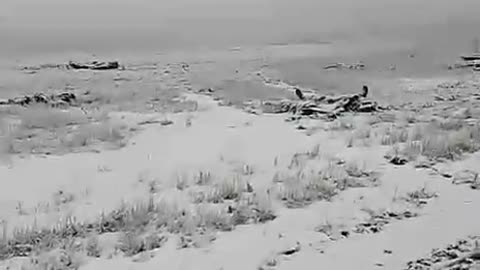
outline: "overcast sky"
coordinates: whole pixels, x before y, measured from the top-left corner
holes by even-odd
[[[40,0],[2,0],[2,8],[0,12],[12,22],[40,26],[48,26],[62,24],[79,26],[86,25],[106,24],[110,25],[134,23],[147,24],[155,24],[168,19],[197,19],[233,17],[237,18],[294,19],[287,23],[330,23],[335,17],[341,19],[349,18],[370,21],[378,20],[383,23],[411,23],[428,22],[442,20],[447,17],[477,16],[480,9],[480,1],[476,0],[330,0],[186,0]],[[334,23],[343,24],[341,20]]]
[[[329,34],[348,33],[354,35],[424,35],[430,33],[424,29],[428,25],[436,25],[439,37],[460,31],[454,26],[463,23],[478,26],[480,5],[480,0],[243,0],[0,0],[0,34],[10,38],[10,46],[16,47],[17,43],[37,43],[50,46],[48,42],[59,37],[70,40],[79,39],[92,41],[103,38],[143,42],[153,42],[155,35],[162,36],[166,39],[203,42],[212,40],[236,42],[275,37],[293,37],[313,35],[328,37]]]

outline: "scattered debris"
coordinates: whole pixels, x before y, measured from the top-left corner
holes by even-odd
[[[473,42],[473,53],[466,55],[461,55],[460,57],[462,60],[462,62],[454,64],[455,65],[449,65],[448,68],[449,70],[463,68],[471,67],[473,71],[479,71],[480,69],[480,58],[479,43],[478,39],[474,39]]]
[[[454,95],[452,95],[445,97],[446,96],[436,95],[434,97],[435,101],[454,101],[458,98]]]
[[[392,219],[400,220],[412,218],[418,216],[418,214],[407,211],[402,212],[398,213],[389,211],[386,211],[381,214],[373,215],[372,216],[369,221],[357,224],[353,230],[354,233],[361,234],[380,233],[378,232],[382,231],[385,225],[389,224]]]
[[[85,63],[79,63],[71,61],[67,64],[67,69],[81,69],[98,70],[102,70],[119,69],[120,66],[118,62],[116,61],[109,62],[105,62],[93,61]]]
[[[462,88],[466,88],[465,84],[464,83],[460,81],[455,81],[457,82],[444,82],[437,85],[438,88],[447,89],[453,89]]]
[[[138,123],[138,125],[144,125],[155,124],[159,124],[162,122],[159,120],[149,119],[151,120],[145,120]]]
[[[115,61],[106,62],[102,61],[98,61],[94,60],[94,61],[84,63],[80,63],[72,61],[70,61],[66,64],[44,64],[36,66],[31,66],[23,67],[22,70],[29,72],[33,71],[37,71],[43,69],[51,69],[55,68],[60,69],[80,69],[99,70],[103,70],[120,69],[120,65],[119,62]]]
[[[319,225],[315,228],[315,232],[323,233],[331,241],[336,241],[342,238],[347,238],[350,236],[350,232],[347,230],[343,230],[343,226],[335,225],[335,226],[327,222],[325,224]]]
[[[464,170],[454,173],[453,177],[452,184],[460,185],[467,184],[473,189],[480,189],[480,186],[479,173],[475,171],[469,170]]]
[[[422,189],[407,193],[407,195],[404,199],[406,202],[414,204],[418,206],[419,207],[423,205],[426,205],[430,200],[435,198],[438,197],[438,194],[433,192],[427,191],[425,187],[422,188]]]
[[[313,118],[320,116],[325,116],[329,119],[334,119],[346,112],[364,112],[364,113],[384,110],[385,108],[381,107],[374,101],[364,100],[367,96],[369,91],[368,86],[364,85],[361,93],[349,95],[337,96],[323,96],[312,93],[306,94],[298,88],[295,88],[295,92],[300,101],[300,102],[288,100],[272,101],[260,102],[261,111],[267,113],[273,113],[277,114],[284,113],[292,113],[298,116],[309,116]],[[258,111],[258,108],[250,108],[256,104],[250,103],[244,105],[248,106],[247,110],[252,111]]]
[[[41,93],[36,93],[32,95],[27,95],[10,99],[6,99],[0,100],[0,105],[16,105],[25,106],[35,104],[44,104],[49,105],[53,107],[58,107],[64,105],[73,105],[77,99],[76,95],[70,92],[64,92],[56,94],[48,95]]]
[[[214,89],[209,87],[210,88],[202,88],[198,90],[197,89],[197,93],[202,94],[208,94],[206,95],[214,93],[215,91]]]
[[[331,64],[324,66],[324,69],[343,69],[358,70],[362,70],[366,67],[364,63],[360,61],[361,62],[353,63],[354,64],[337,63]]]
[[[441,249],[434,249],[428,257],[418,259],[414,261],[409,261],[404,269],[405,270],[426,270],[435,269],[439,270],[468,269],[475,269],[472,267],[480,265],[480,255],[479,236],[471,236],[466,239],[458,240],[455,244],[451,244],[445,248]]]

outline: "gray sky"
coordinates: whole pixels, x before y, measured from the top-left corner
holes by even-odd
[[[263,42],[270,39],[309,38],[329,39],[333,36],[349,35],[354,36],[412,36],[427,38],[434,33],[438,39],[452,33],[464,32],[466,24],[472,32],[479,24],[480,0],[285,0],[40,0],[2,0],[0,12],[0,34],[9,38],[8,44],[0,46],[0,51],[20,47],[28,50],[28,44],[38,45],[39,48],[82,46],[112,42],[123,44],[132,43],[132,47],[148,44],[159,46],[186,43],[234,43]]]

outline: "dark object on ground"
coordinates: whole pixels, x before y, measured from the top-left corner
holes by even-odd
[[[417,212],[416,214],[409,211],[399,212],[394,212],[386,211],[376,215],[372,215],[368,221],[357,224],[353,230],[353,233],[361,234],[365,234],[378,233],[382,231],[386,225],[390,223],[392,219],[393,220],[401,220],[413,218],[418,216]]]
[[[368,86],[364,85],[363,84],[361,96],[364,98],[366,98],[368,94],[369,89]]]
[[[190,68],[189,64],[185,63],[184,62],[181,66],[181,67],[184,72],[188,72],[190,69]]]
[[[214,89],[209,87],[210,88],[202,88],[197,91],[197,93],[204,94],[211,94],[215,92],[215,90]]]
[[[458,240],[456,243],[451,244],[444,248],[433,249],[429,256],[410,261],[406,265],[405,270],[429,270],[434,269],[438,270],[455,269],[476,269],[480,261],[480,255],[479,236],[470,236],[465,239]]]
[[[406,157],[398,156],[393,156],[395,157],[391,158],[389,162],[392,164],[400,166],[400,165],[404,165],[408,163],[408,159],[404,158]]]
[[[338,63],[330,64],[324,67],[324,69],[343,69],[358,70],[362,70],[365,68],[365,64],[361,62],[357,62],[359,63],[348,64],[342,63]]]
[[[170,120],[163,120],[159,122],[161,123],[160,124],[163,126],[165,126],[172,125],[174,122]]]
[[[87,63],[78,63],[71,61],[67,64],[67,68],[74,69],[82,69],[97,70],[101,70],[118,69],[120,66],[118,62],[117,61],[109,62],[102,62],[94,61]]]
[[[162,122],[159,120],[144,120],[146,121],[142,121],[137,124],[140,125],[144,125],[155,124],[159,124]]]
[[[461,170],[463,171],[456,172],[453,176],[453,178],[452,183],[458,185],[466,184],[470,185],[471,188],[476,190],[480,188],[479,172],[468,170]]]
[[[36,66],[31,66],[23,67],[22,70],[30,73],[34,73],[39,70],[46,69],[51,69],[55,68],[60,69],[75,69],[102,70],[121,69],[119,62],[115,61],[106,62],[100,61],[93,61],[85,63],[81,63],[70,61],[66,64],[43,64]]]
[[[68,92],[63,92],[56,94],[48,95],[41,93],[36,93],[32,95],[27,95],[10,99],[4,100],[0,100],[0,105],[16,105],[25,106],[35,104],[43,104],[48,105],[53,107],[68,106],[74,105],[77,100],[77,98],[75,94]]]
[[[281,255],[284,255],[289,256],[294,254],[300,251],[301,250],[301,246],[299,242],[297,242],[294,247],[290,248],[280,252]]]
[[[295,93],[300,100],[304,100],[305,98],[302,92],[299,88],[296,88],[295,91]]]
[[[304,93],[300,88],[295,88],[295,94],[300,100],[300,102],[288,100],[267,101],[263,102],[259,105],[264,113],[291,113],[302,116],[307,116],[314,117],[325,116],[329,119],[333,119],[345,112],[373,112],[383,110],[375,101],[365,100],[369,92],[368,86],[364,85],[361,93],[349,95],[337,96],[328,96],[318,95],[315,93]],[[252,104],[248,104],[251,106],[246,110],[257,111],[258,108],[251,108]]]

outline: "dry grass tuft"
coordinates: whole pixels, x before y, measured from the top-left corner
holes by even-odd
[[[211,172],[207,171],[201,171],[194,177],[195,179],[194,181],[196,185],[206,185],[211,184],[214,178]]]
[[[354,121],[351,117],[342,117],[333,121],[330,125],[330,130],[335,131],[339,131],[352,130],[355,128]]]
[[[110,146],[117,147],[119,148],[125,146],[126,142],[125,140],[127,136],[125,135],[127,131],[127,127],[125,125],[106,122],[107,123],[93,123],[82,126],[78,128],[69,136],[62,141],[62,144],[71,149],[82,147],[98,143],[106,143]]]
[[[223,203],[224,201],[233,200],[240,198],[243,193],[247,191],[247,182],[238,176],[233,176],[235,177],[225,179],[219,183],[215,184],[213,189],[207,198],[207,202],[218,203]]]
[[[384,145],[393,145],[399,143],[404,143],[408,141],[409,135],[408,130],[405,128],[396,128],[392,126],[387,129],[386,133],[382,136],[381,140],[381,144]]]
[[[102,252],[99,246],[99,240],[97,235],[92,235],[88,237],[85,242],[85,247],[86,255],[90,257],[98,258],[101,256],[101,252]]]
[[[115,210],[107,214],[102,214],[95,222],[83,223],[79,222],[73,217],[50,228],[27,227],[22,229],[15,229],[12,235],[8,238],[6,223],[0,244],[0,259],[2,260],[14,257],[24,257],[36,254],[44,254],[56,249],[69,250],[73,247],[91,257],[100,257],[101,253],[98,242],[98,236],[107,233],[119,233],[117,249],[127,256],[132,256],[147,251],[161,247],[166,240],[166,234],[178,234],[186,236],[190,236],[208,231],[229,231],[240,225],[250,223],[262,223],[276,218],[269,197],[246,187],[241,179],[234,178],[219,183],[210,189],[210,193],[214,199],[210,202],[206,200],[198,205],[181,207],[178,203],[163,200],[156,202],[152,196],[147,201],[141,201],[131,204],[123,203]]]
[[[450,129],[445,130],[442,126],[431,125],[421,128],[416,128],[413,133],[410,140],[407,143],[402,152],[407,156],[413,159],[421,155],[434,160],[454,160],[459,158],[464,153],[472,153],[478,151],[480,144],[480,126],[478,125],[472,126],[463,124],[460,128]]]
[[[277,193],[277,197],[285,203],[287,207],[294,208],[305,206],[319,200],[330,200],[336,193],[336,188],[334,184],[330,182],[325,178],[318,174],[313,174],[307,175],[303,173],[298,173],[297,176],[292,176],[278,181],[281,185]]]
[[[371,144],[372,130],[370,127],[364,127],[355,130],[351,132],[347,138],[347,147],[349,148],[355,146],[357,143],[357,141],[360,141],[362,146],[368,146]]]
[[[70,111],[72,110],[64,110],[53,108],[48,107],[43,105],[38,105],[34,106],[31,106],[27,108],[23,108],[19,113],[18,118],[20,120],[21,126],[23,130],[34,129],[54,129],[56,128],[74,125],[85,124],[89,122],[88,118],[85,114],[78,110]]]
[[[121,251],[124,255],[128,256],[132,256],[143,252],[152,250],[157,249],[163,246],[167,239],[166,236],[160,234],[155,232],[146,233],[142,234],[137,234],[133,232],[130,231],[126,232],[122,232],[117,246],[116,248]]]
[[[24,108],[18,108],[13,115],[6,115],[0,128],[1,132],[0,139],[2,154],[7,155],[21,153],[46,154],[62,154],[78,150],[89,150],[89,146],[99,145],[116,148],[122,147],[126,144],[127,135],[130,131],[124,124],[111,121],[105,112],[92,113],[87,115],[79,110],[74,109],[68,110],[62,110],[41,105]]]
[[[343,191],[349,188],[354,188],[374,186],[378,185],[378,175],[363,168],[354,162],[339,162],[336,160],[331,160],[321,170],[315,169],[297,168],[297,170],[292,170],[282,173],[278,172],[274,175],[273,180],[275,187],[275,194],[277,198],[284,202],[285,205],[290,208],[296,208],[308,205],[320,200],[329,200],[341,191]]]

